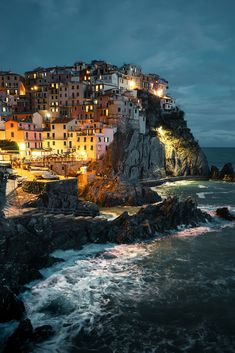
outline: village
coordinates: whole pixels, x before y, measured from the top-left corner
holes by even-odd
[[[140,134],[146,134],[146,115],[141,102],[137,94],[138,90],[146,91],[160,98],[160,110],[165,113],[171,112],[177,109],[175,100],[167,94],[168,82],[156,74],[144,74],[139,66],[128,64],[118,67],[99,60],[94,60],[89,64],[82,62],[77,62],[72,66],[54,67],[44,68],[40,67],[28,72],[23,76],[10,71],[0,71],[0,161],[2,165],[9,163],[16,169],[21,170],[21,174],[30,179],[41,176],[43,171],[44,178],[53,179],[59,176],[75,176],[86,171],[86,166],[93,162],[98,161],[103,157],[113,140],[117,129],[126,129],[128,126],[138,130]],[[23,173],[24,169],[32,172],[27,172]]]

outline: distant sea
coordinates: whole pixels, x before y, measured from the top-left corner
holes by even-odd
[[[231,162],[232,163],[234,168],[235,168],[235,147],[233,148],[225,148],[213,147],[215,148],[210,147],[206,147],[202,149],[206,155],[210,166],[213,165],[218,166],[216,167],[221,168],[223,167],[225,163]]]

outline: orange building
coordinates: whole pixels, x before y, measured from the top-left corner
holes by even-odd
[[[9,140],[17,142],[18,144],[23,143],[24,143],[24,130],[19,128],[18,125],[19,125],[17,121],[11,120],[9,120],[5,122],[5,135],[7,140]]]

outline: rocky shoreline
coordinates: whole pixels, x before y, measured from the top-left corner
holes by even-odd
[[[25,289],[25,285],[33,280],[43,279],[39,269],[51,265],[60,260],[52,257],[51,253],[58,249],[80,249],[85,244],[93,242],[98,243],[110,242],[115,243],[129,243],[148,240],[154,237],[168,234],[179,225],[194,226],[211,220],[210,216],[200,210],[191,198],[181,201],[176,198],[170,198],[162,202],[141,208],[136,214],[131,216],[126,211],[113,221],[85,217],[65,216],[58,216],[51,214],[46,215],[36,214],[27,214],[7,220],[2,216],[0,222],[1,235],[0,248],[0,300],[1,323],[13,320],[19,321],[19,326],[6,343],[3,353],[17,353],[29,352],[35,343],[48,337],[53,334],[52,327],[44,326],[33,329],[31,323],[26,317],[24,303],[17,298],[18,294]]]
[[[1,323],[15,320],[19,321],[19,326],[5,344],[4,353],[29,353],[36,343],[48,338],[53,332],[52,327],[45,325],[37,328],[33,328],[29,319],[27,319],[24,303],[16,297],[25,289],[25,285],[34,280],[39,280],[43,278],[39,270],[45,267],[48,267],[61,260],[51,256],[52,252],[58,249],[81,249],[86,243],[130,243],[149,240],[155,237],[167,235],[181,225],[193,227],[203,223],[212,221],[212,216],[198,209],[196,203],[190,198],[180,201],[173,196],[159,203],[142,207],[135,215],[129,215],[126,211],[110,222],[104,219],[77,216],[73,214],[67,215],[50,213],[49,208],[47,214],[37,213],[28,213],[9,219],[5,219],[3,213],[0,219],[1,238],[0,243],[0,299]],[[230,221],[234,219],[226,208],[217,210],[217,216]]]
[[[213,180],[219,180],[229,182],[235,182],[235,173],[232,163],[226,163],[220,171],[216,166],[212,166],[211,169],[210,174],[210,178]]]

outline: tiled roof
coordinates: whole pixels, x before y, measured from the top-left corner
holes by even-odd
[[[69,118],[64,118],[58,117],[60,118],[56,118],[50,123],[55,124],[63,123],[65,124],[70,122],[75,119]]]

